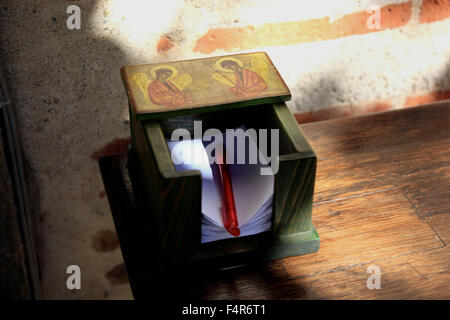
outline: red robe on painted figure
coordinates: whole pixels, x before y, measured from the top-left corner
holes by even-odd
[[[192,96],[187,92],[179,90],[173,83],[169,81],[165,82],[165,83],[159,80],[154,80],[149,84],[148,89],[148,93],[150,98],[152,102],[158,105],[173,106],[178,106],[186,104],[192,102]]]
[[[235,86],[229,89],[231,92],[237,96],[241,97],[244,96],[252,96],[260,94],[268,88],[262,77],[255,72],[248,69],[242,69],[242,80],[238,72],[235,72]]]

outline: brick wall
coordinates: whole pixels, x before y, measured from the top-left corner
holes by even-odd
[[[190,39],[195,45],[180,41],[168,34],[162,35],[157,45],[157,50],[160,55],[176,50],[176,46],[186,46],[194,53],[209,55],[231,52],[264,49],[271,53],[293,92],[293,100],[289,105],[296,114],[298,121],[303,122],[346,116],[368,112],[407,107],[450,98],[450,65],[449,34],[450,0],[424,0],[420,1],[326,1],[317,1],[319,8],[312,6],[310,1],[304,3],[285,1],[269,4],[263,9],[255,8],[255,14],[262,12],[264,16],[278,21],[267,22],[253,17],[251,6],[247,7],[243,15],[231,22],[226,19],[217,26],[207,28],[197,39]],[[379,10],[379,26],[375,25],[374,21],[377,6]]]
[[[143,37],[131,41],[108,31],[99,33],[115,38],[119,42],[130,44],[149,51],[143,55],[157,61],[209,56],[242,51],[265,50],[269,52],[293,91],[293,101],[288,104],[297,115],[297,119],[303,122],[397,108],[402,108],[449,98],[450,80],[450,0],[426,0],[398,1],[394,0],[350,1],[346,0],[298,1],[252,1],[246,2],[232,1],[212,2],[195,0],[181,2],[162,13],[163,27],[157,32],[143,32]],[[106,23],[113,29],[120,28],[120,20],[134,20],[136,16],[133,10],[122,12],[120,3],[112,2],[107,10],[107,17],[111,10],[115,12]],[[142,45],[139,40],[153,36],[153,40]],[[379,9],[379,26],[374,22]],[[124,32],[134,33],[132,27]],[[139,57],[140,62],[148,61]],[[151,11],[151,7],[141,9]],[[150,22],[149,29],[155,25]]]

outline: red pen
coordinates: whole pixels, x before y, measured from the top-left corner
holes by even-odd
[[[218,165],[222,180],[224,199],[225,210],[224,219],[224,225],[228,232],[232,235],[236,237],[240,235],[240,232],[237,215],[232,186],[231,179],[229,171],[228,166],[219,154]],[[226,159],[225,152],[223,158]]]

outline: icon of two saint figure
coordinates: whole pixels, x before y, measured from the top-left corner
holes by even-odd
[[[192,84],[192,78],[188,73],[178,74],[178,70],[173,66],[168,64],[155,66],[150,70],[151,80],[143,73],[134,75],[134,80],[146,97],[147,102],[163,106],[175,106],[188,105],[195,102],[188,87]],[[260,94],[268,89],[268,69],[266,63],[252,58],[250,67],[246,68],[239,59],[232,57],[225,57],[217,60],[213,65],[207,65],[212,71],[211,78],[229,87],[228,93],[233,96],[242,98],[256,96]]]

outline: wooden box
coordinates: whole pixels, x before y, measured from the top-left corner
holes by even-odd
[[[131,148],[129,154],[129,168],[133,186],[140,209],[137,219],[142,227],[149,250],[157,266],[162,268],[199,263],[216,264],[220,267],[241,263],[255,258],[274,259],[310,253],[319,250],[319,237],[311,221],[316,164],[316,157],[284,101],[290,99],[290,93],[266,53],[245,54],[153,65],[123,67],[121,71],[130,102]],[[193,122],[201,119],[203,130],[214,128],[222,129],[233,128],[243,124],[250,129],[279,129],[279,168],[275,176],[272,230],[254,235],[201,243],[201,176],[199,171],[175,171],[166,141],[174,129],[181,128],[193,131]],[[223,73],[224,81],[219,81],[223,60],[235,61],[236,68],[231,68],[233,75]],[[158,69],[170,70],[160,82],[168,82],[162,87],[158,82]],[[205,90],[209,92],[205,98],[201,93]],[[240,83],[238,72],[244,75]],[[184,79],[173,79],[174,74]]]

